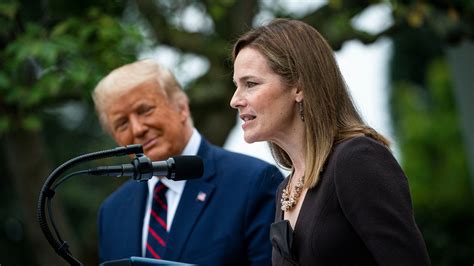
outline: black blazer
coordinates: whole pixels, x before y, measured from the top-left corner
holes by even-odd
[[[357,137],[336,145],[330,155],[316,187],[308,191],[299,214],[294,231],[287,221],[282,221],[283,214],[279,205],[282,189],[288,184],[286,179],[279,187],[277,194],[277,203],[276,222],[272,224],[271,235],[273,249],[272,260],[274,266],[287,265],[430,265],[426,247],[421,234],[415,223],[407,179],[402,170],[390,152],[382,145],[368,137]]]

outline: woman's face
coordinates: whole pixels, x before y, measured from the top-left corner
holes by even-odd
[[[264,56],[257,50],[250,47],[245,47],[239,52],[234,63],[234,72],[233,79],[237,88],[231,100],[230,104],[232,108],[238,109],[240,117],[244,122],[242,126],[244,133],[244,138],[246,142],[251,143],[258,141],[272,141],[278,143],[291,135],[299,118],[297,111],[296,99],[300,100],[301,92],[297,92],[297,89],[286,86],[281,77],[270,69]]]

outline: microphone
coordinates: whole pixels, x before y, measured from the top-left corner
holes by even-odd
[[[161,177],[166,177],[171,180],[175,181],[193,179],[202,177],[203,173],[203,160],[198,156],[175,156],[163,161],[157,161],[153,162],[146,156],[142,154],[136,154],[136,158],[131,162],[133,163],[109,166],[101,166],[87,170],[89,175],[112,176],[118,177],[123,176],[128,176],[138,181],[144,181],[148,180],[154,176]]]

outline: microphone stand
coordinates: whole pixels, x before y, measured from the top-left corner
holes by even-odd
[[[40,226],[47,240],[54,250],[59,255],[71,265],[83,265],[80,261],[73,257],[66,242],[61,239],[57,231],[51,218],[50,219],[56,232],[58,239],[55,239],[49,227],[48,221],[45,216],[46,211],[45,208],[46,202],[48,202],[54,197],[55,191],[50,187],[54,186],[54,182],[68,169],[80,163],[93,160],[101,159],[109,157],[120,156],[132,154],[136,154],[137,158],[143,157],[143,150],[141,145],[135,144],[137,145],[130,145],[102,151],[85,154],[69,160],[58,167],[48,176],[40,192],[37,207],[37,218]],[[81,174],[85,172],[77,172]]]

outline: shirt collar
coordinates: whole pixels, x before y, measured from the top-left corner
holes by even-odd
[[[192,135],[190,139],[184,149],[181,155],[197,155],[198,150],[200,145],[201,140],[201,136],[197,130],[194,127]]]

